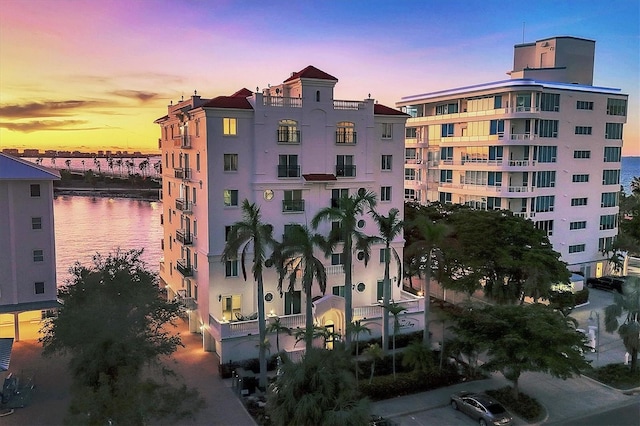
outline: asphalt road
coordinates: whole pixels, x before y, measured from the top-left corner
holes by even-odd
[[[640,402],[636,401],[626,405],[599,413],[562,423],[557,423],[555,424],[566,426],[601,426],[605,425],[610,426],[636,426],[640,425]]]

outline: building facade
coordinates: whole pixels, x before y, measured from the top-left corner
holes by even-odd
[[[595,41],[569,37],[556,37],[514,46],[514,68],[507,80],[404,97],[396,105],[412,117],[407,120],[405,162],[405,199],[422,202],[435,201],[464,204],[480,209],[505,209],[533,221],[537,227],[546,231],[553,246],[572,271],[581,272],[585,277],[607,274],[610,267],[602,251],[612,243],[618,231],[621,154],[628,96],[616,89],[593,86]]]
[[[243,280],[240,260],[221,262],[227,234],[234,223],[243,220],[241,205],[245,199],[260,206],[263,221],[272,224],[274,237],[279,241],[290,224],[309,225],[315,214],[346,194],[354,194],[362,188],[377,193],[377,211],[385,216],[392,207],[403,211],[404,126],[408,116],[395,109],[376,104],[373,99],[346,101],[333,99],[337,78],[310,66],[293,74],[281,84],[253,92],[245,88],[231,95],[205,99],[196,94],[169,107],[167,115],[157,120],[161,130],[160,144],[163,158],[163,196],[164,256],[160,268],[161,283],[167,288],[169,298],[179,298],[189,310],[191,332],[202,332],[204,349],[218,352],[222,362],[257,357],[257,289],[249,271],[247,281]],[[359,252],[354,256],[353,291],[354,319],[376,320],[379,328],[382,309],[379,304],[384,273],[382,245],[372,247],[371,261],[366,268]],[[314,284],[314,321],[344,335],[344,273],[339,245],[325,264],[328,276],[327,295],[322,295]],[[305,325],[304,295],[299,281],[293,293],[277,291],[277,274],[272,266],[264,271],[265,310],[270,319],[278,317],[283,324],[294,329]],[[411,312],[417,311],[420,300],[393,285],[393,298],[407,304]],[[362,216],[358,225],[364,234],[377,235],[377,227],[371,216]],[[297,351],[294,338],[280,335],[280,347],[290,351]],[[392,246],[402,255],[403,239],[398,236]],[[317,232],[328,235],[332,224],[321,224]],[[252,259],[247,258],[244,263],[251,269]]]
[[[53,181],[60,179],[58,172],[0,152],[0,224],[0,324],[5,326],[10,324],[14,327],[2,327],[2,337],[13,337],[16,341],[20,339],[20,324],[42,319],[42,311],[58,307],[57,296],[55,241],[53,202]]]

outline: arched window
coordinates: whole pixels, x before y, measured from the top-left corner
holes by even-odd
[[[356,144],[356,136],[355,127],[354,123],[345,121],[337,123],[336,138],[336,144]]]
[[[320,100],[320,92],[318,89],[316,92],[316,102],[319,102]]]
[[[293,143],[295,144],[300,143],[300,131],[298,128],[298,123],[294,120],[284,119],[279,121],[277,133],[277,139],[278,143]]]

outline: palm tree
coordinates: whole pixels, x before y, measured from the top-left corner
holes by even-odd
[[[371,384],[374,376],[376,360],[383,359],[384,355],[382,350],[377,343],[368,346],[362,353],[371,361],[371,368],[370,373],[369,384]]]
[[[635,374],[637,370],[637,357],[640,346],[640,277],[628,276],[622,288],[622,294],[614,293],[614,304],[610,305],[605,308],[605,328],[607,332],[611,333],[617,330],[623,341],[625,347],[631,356],[631,373]],[[622,324],[618,324],[618,317],[626,314]]]
[[[390,264],[390,255],[392,252],[396,262],[397,268],[396,276],[399,284],[402,282],[402,266],[399,255],[395,248],[390,247],[391,242],[402,233],[404,223],[399,217],[399,210],[394,208],[389,211],[388,216],[381,215],[372,209],[371,214],[379,229],[380,239],[385,245],[384,253],[385,268],[383,286],[383,305],[388,305],[390,300],[391,292],[391,286],[389,270]],[[383,350],[385,354],[388,349],[389,329],[389,311],[384,308],[383,313],[382,344]]]
[[[367,333],[371,336],[371,329],[362,324],[360,320],[356,320],[346,328],[352,333],[355,334],[356,353],[355,362],[355,368],[356,382],[358,382],[359,369],[358,365],[359,349],[359,337],[360,333]]]
[[[640,177],[636,176],[634,176],[632,180],[630,185],[632,192],[633,195],[640,196]]]
[[[276,345],[277,353],[280,354],[279,337],[279,333],[282,332],[286,333],[288,335],[292,335],[292,330],[288,327],[282,324],[280,317],[275,317],[272,321],[267,327],[267,333],[271,333],[276,332]]]
[[[353,315],[352,306],[352,252],[354,248],[364,253],[364,262],[367,266],[370,255],[370,249],[373,239],[357,229],[357,218],[376,206],[376,196],[374,192],[361,190],[355,195],[342,197],[338,202],[338,207],[325,207],[316,214],[311,223],[315,230],[322,221],[338,222],[340,228],[331,230],[330,242],[342,241],[343,245],[342,255],[345,278],[344,296],[345,300],[345,326],[351,324]],[[345,335],[345,345],[350,351],[351,345],[351,337],[348,329]]]
[[[122,174],[122,170],[123,160],[120,158],[118,158],[115,162],[119,169],[119,173],[121,177]]]
[[[71,161],[70,159],[66,159],[65,161],[65,165],[66,165],[68,170],[70,170]]]
[[[312,348],[314,323],[312,306],[312,286],[315,279],[322,293],[326,291],[327,278],[325,268],[321,259],[317,258],[314,253],[316,248],[322,249],[324,253],[331,252],[330,246],[320,234],[313,233],[305,226],[297,224],[287,230],[283,242],[274,252],[275,264],[279,275],[278,288],[282,293],[282,283],[286,277],[289,282],[287,291],[293,291],[298,276],[302,276],[302,284],[306,297],[306,304],[305,308],[306,350],[308,351]]]
[[[161,161],[156,161],[153,165],[153,167],[157,175],[160,175],[162,172],[162,165]]]
[[[149,166],[149,159],[147,158],[139,163],[139,169],[140,169],[143,176],[144,178],[145,174],[145,173]]]
[[[436,223],[423,216],[420,216],[414,220],[412,224],[416,229],[419,236],[419,240],[411,244],[406,250],[408,256],[417,258],[419,263],[423,266],[425,273],[423,292],[424,300],[424,323],[423,344],[428,347],[430,343],[429,330],[430,285],[431,273],[431,263],[435,251],[442,243],[449,232],[449,228],[442,224]]]
[[[238,252],[241,251],[241,265],[243,277],[247,279],[245,260],[250,246],[253,248],[253,277],[257,285],[258,321],[260,342],[264,342],[266,338],[266,326],[264,300],[263,271],[267,248],[275,246],[272,235],[273,229],[272,225],[263,223],[261,218],[260,207],[244,199],[242,207],[243,220],[233,224],[227,238],[227,242],[222,255],[223,262],[237,259]],[[265,390],[267,382],[266,374],[267,368],[265,348],[261,343],[259,347],[259,362],[260,366],[259,381],[259,386]]]
[[[114,163],[114,161],[112,157],[107,157],[107,164],[109,169],[111,173],[113,173]]]
[[[422,344],[422,342],[414,341],[406,349],[403,354],[402,365],[412,367],[414,371],[420,374],[426,374],[431,371],[434,365],[433,357],[430,348]]]
[[[384,304],[383,306],[384,310],[392,314],[394,318],[394,323],[392,345],[392,354],[393,374],[395,380],[396,374],[396,364],[395,360],[396,344],[395,340],[396,334],[399,329],[400,325],[399,318],[399,314],[408,309],[394,302],[389,303],[391,304]]]

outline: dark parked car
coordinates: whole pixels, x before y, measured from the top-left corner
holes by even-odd
[[[586,284],[588,287],[599,288],[607,290],[614,290],[618,292],[618,293],[622,293],[622,287],[625,282],[625,276],[604,276],[597,278],[593,277],[586,280]]]
[[[510,425],[512,421],[512,417],[503,406],[492,398],[484,394],[473,393],[465,391],[455,393],[451,397],[451,407],[455,410],[459,410],[479,422],[480,426],[496,425],[499,426]]]

